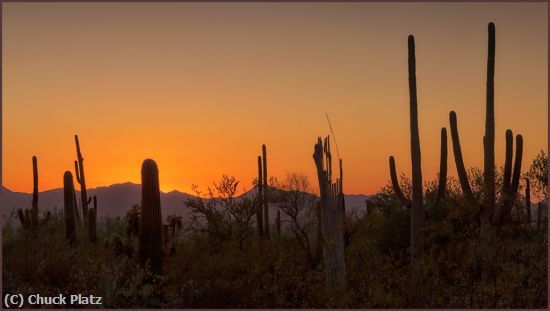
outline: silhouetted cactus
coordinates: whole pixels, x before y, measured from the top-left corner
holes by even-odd
[[[75,168],[75,174],[77,181],[80,185],[81,190],[82,218],[84,220],[84,224],[86,227],[88,218],[87,214],[88,210],[88,206],[91,201],[91,197],[89,200],[87,196],[87,191],[83,163],[84,159],[81,152],[79,142],[78,135],[75,135],[75,141],[77,156],[77,161],[74,162]]]
[[[521,135],[516,135],[516,156],[512,174],[513,140],[513,134],[511,130],[506,130],[506,153],[503,177],[502,196],[502,203],[499,209],[496,208],[495,179],[494,142],[495,129],[494,110],[494,74],[495,52],[495,27],[493,23],[489,23],[488,28],[488,59],[487,64],[486,109],[485,134],[483,139],[484,153],[484,176],[482,200],[482,204],[477,203],[471,190],[462,156],[457,124],[457,117],[454,111],[450,111],[450,117],[451,135],[453,143],[453,148],[457,170],[462,190],[465,198],[470,205],[478,207],[483,223],[501,224],[506,221],[509,215],[519,187],[519,181],[521,170],[523,143],[523,139]]]
[[[268,204],[269,200],[268,193],[269,192],[268,185],[267,162],[267,155],[265,143],[262,147],[263,167],[263,193],[264,215],[264,234],[267,239],[270,239],[270,231],[269,212],[269,208]]]
[[[264,231],[263,226],[263,188],[262,167],[262,157],[258,155],[258,180],[257,185],[258,189],[257,204],[257,224],[258,232],[260,237],[263,236]]]
[[[397,177],[394,157],[390,156],[389,160],[390,170],[390,177],[394,192],[402,204],[411,208],[411,250],[412,258],[415,259],[422,255],[424,247],[424,234],[422,230],[425,219],[425,214],[423,198],[421,163],[421,154],[418,123],[418,112],[416,82],[416,71],[415,48],[414,38],[411,34],[408,38],[408,73],[410,104],[410,124],[411,146],[412,180],[412,200],[406,198],[400,188]],[[439,181],[437,196],[435,202],[435,207],[439,206],[444,198],[446,190],[447,162],[447,137],[446,128],[441,128],[441,149]]]
[[[38,175],[37,160],[36,156],[32,156],[33,172],[33,191],[32,198],[31,209],[25,209],[25,211],[18,209],[18,217],[23,228],[27,230],[36,231],[37,227],[47,222],[50,216],[49,210],[41,221],[39,218],[38,201]]]
[[[140,262],[142,266],[149,262],[151,266],[152,271],[158,274],[162,274],[163,266],[162,235],[162,222],[160,198],[159,177],[158,167],[152,159],[147,159],[143,162],[141,171],[142,185],[142,194],[140,218],[140,239],[139,244]]]
[[[482,217],[486,220],[490,220],[493,215],[495,207],[495,153],[494,149],[495,133],[494,99],[494,77],[495,55],[495,27],[493,23],[489,23],[488,28],[488,47],[487,70],[486,97],[486,116],[485,125],[484,148],[484,182],[483,203],[481,213]]]
[[[71,172],[67,171],[64,174],[64,213],[65,231],[66,239],[70,241],[71,244],[76,242],[76,236],[74,210],[75,210],[73,197],[74,187],[73,178]]]
[[[97,197],[93,195],[93,208],[88,209],[88,237],[90,242],[95,243],[97,242],[97,229],[96,225],[97,211]]]
[[[451,110],[450,115],[450,121],[451,135],[453,147],[453,150],[457,172],[463,193],[464,196],[468,204],[475,206],[477,203],[473,195],[469,182],[467,172],[465,167],[461,150],[460,140],[457,125],[457,117],[455,112]]]
[[[342,201],[341,197],[343,192],[342,185],[338,178],[334,184],[331,179],[331,166],[330,141],[328,137],[325,141],[324,147],[320,136],[314,147],[314,152],[313,156],[317,170],[320,193],[321,226],[323,250],[323,259],[328,287],[335,289],[345,289],[346,283],[344,249],[344,230]]]

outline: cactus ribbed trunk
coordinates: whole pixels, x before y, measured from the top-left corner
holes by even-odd
[[[89,200],[88,201],[86,183],[84,171],[84,167],[83,163],[84,159],[81,152],[78,135],[75,135],[75,141],[77,156],[77,161],[75,161],[75,173],[77,181],[80,185],[82,210],[82,217],[85,227],[87,223],[88,216],[87,216]]]
[[[76,242],[76,237],[74,211],[75,210],[73,197],[74,187],[73,178],[71,172],[67,171],[64,174],[64,182],[63,180],[64,188],[64,213],[65,231],[66,239],[72,243]]]
[[[481,212],[482,217],[485,221],[489,221],[492,217],[495,209],[495,157],[494,153],[495,131],[494,100],[494,77],[495,55],[495,28],[493,23],[489,23],[488,28],[488,47],[487,70],[486,95],[486,109],[484,155],[484,181],[483,204],[483,208]]]
[[[95,243],[97,242],[97,230],[96,226],[97,210],[97,200],[96,196],[93,196],[93,208],[88,209],[88,235],[90,242]]]
[[[446,191],[447,169],[447,159],[448,155],[447,142],[447,131],[445,127],[441,128],[440,157],[440,162],[439,177],[438,190],[434,207],[437,208],[441,207],[442,202],[445,198]]]
[[[141,171],[142,187],[141,202],[140,231],[139,248],[140,262],[143,267],[149,261],[152,271],[158,274],[162,274],[163,266],[162,237],[162,220],[160,198],[159,175],[158,167],[152,159],[147,159],[143,162]]]
[[[257,188],[258,186],[257,209],[256,213],[257,215],[257,225],[258,233],[260,237],[263,236],[264,231],[263,224],[263,188],[262,167],[262,160],[261,156],[258,156],[258,179]]]
[[[266,144],[262,145],[263,167],[263,193],[264,215],[264,228],[265,232],[264,233],[266,238],[270,240],[270,229],[269,216],[269,212],[268,201],[269,203],[268,194],[269,190],[268,188],[268,184],[267,161],[267,156],[266,147],[265,145]]]
[[[344,235],[342,206],[340,196],[342,191],[339,186],[339,179],[333,184],[330,178],[330,174],[331,160],[328,139],[326,139],[324,148],[320,137],[314,148],[314,152],[313,156],[317,170],[320,194],[322,244],[323,252],[323,260],[328,287],[334,290],[343,290],[346,286],[346,274],[344,250]],[[323,165],[326,158],[327,170]]]
[[[423,201],[421,162],[421,156],[419,135],[416,82],[415,42],[414,38],[411,34],[408,38],[408,62],[409,84],[410,106],[410,121],[411,143],[412,179],[411,225],[411,253],[414,260],[422,255],[424,246],[424,235],[422,231],[425,216],[424,212]]]

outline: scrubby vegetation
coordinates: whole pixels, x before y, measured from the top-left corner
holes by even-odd
[[[438,211],[427,210],[425,255],[420,262],[413,264],[409,261],[410,212],[398,202],[389,184],[368,201],[369,211],[360,217],[349,212],[346,221],[353,230],[346,248],[346,263],[347,289],[336,293],[326,287],[323,265],[318,262],[312,267],[303,245],[291,230],[286,230],[268,240],[257,236],[253,221],[247,225],[249,234],[243,239],[238,230],[220,239],[217,231],[199,230],[182,230],[173,254],[165,247],[164,274],[155,276],[148,266],[140,267],[138,239],[132,228],[132,208],[126,218],[101,218],[98,223],[98,243],[94,244],[85,239],[78,239],[78,244],[73,246],[66,240],[63,219],[58,211],[51,214],[49,222],[34,235],[16,224],[14,214],[8,220],[3,230],[3,292],[52,294],[80,292],[104,297],[104,307],[316,307],[389,308],[416,307],[531,308],[547,306],[547,219],[527,224],[519,201],[514,214],[515,221],[500,228],[494,254],[487,254],[479,242],[479,225],[476,213],[464,200],[455,179],[448,182],[448,198]],[[436,182],[426,184],[428,199],[437,192]],[[236,217],[222,222],[237,229],[243,226]],[[235,183],[234,179],[226,177],[217,185]],[[478,188],[475,173],[470,175],[474,190]],[[408,180],[402,179],[404,193],[408,195]],[[81,227],[78,237],[86,237]],[[222,224],[212,221],[211,226]]]

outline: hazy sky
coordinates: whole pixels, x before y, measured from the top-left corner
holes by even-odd
[[[32,192],[32,154],[38,157],[40,190],[62,187],[63,171],[72,169],[76,157],[73,134],[80,136],[88,188],[129,181],[139,183],[141,162],[146,158],[154,158],[159,167],[161,189],[189,191],[192,183],[204,188],[225,173],[236,176],[248,189],[257,173],[257,159],[263,143],[267,144],[269,174],[279,177],[292,170],[308,174],[317,189],[312,153],[317,136],[330,134],[324,112],[330,116],[345,168],[345,193],[374,193],[389,180],[388,155],[396,156],[398,170],[410,176],[409,115],[407,73],[407,35],[414,34],[416,42],[419,117],[424,180],[435,179],[438,170],[440,127],[449,127],[449,111],[457,111],[465,165],[482,167],[488,21],[496,23],[496,74],[495,78],[496,162],[500,168],[504,159],[504,138],[507,127],[524,136],[524,170],[541,148],[547,151],[547,3],[443,3],[221,3],[3,3],[3,149],[3,185],[14,191]],[[449,136],[449,174],[456,173]]]

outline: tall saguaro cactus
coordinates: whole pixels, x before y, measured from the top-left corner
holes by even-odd
[[[423,250],[424,237],[422,231],[425,216],[424,212],[422,183],[421,160],[420,142],[419,137],[416,86],[416,71],[415,48],[414,38],[411,34],[408,39],[408,61],[409,83],[410,107],[410,121],[411,143],[412,177],[412,193],[411,216],[411,250],[414,258],[418,257],[422,254]]]
[[[258,189],[257,204],[257,221],[258,233],[260,237],[263,236],[264,231],[263,226],[263,188],[262,167],[262,157],[258,155],[258,180],[257,185]]]
[[[87,225],[88,216],[87,215],[88,209],[88,205],[92,199],[89,200],[87,196],[87,191],[84,171],[84,167],[83,163],[84,159],[81,152],[78,135],[75,135],[75,141],[77,156],[77,161],[75,161],[75,174],[77,181],[80,184],[81,192],[82,216],[85,226]]]
[[[143,267],[149,261],[153,272],[158,274],[162,274],[163,266],[162,236],[162,221],[160,197],[159,177],[159,173],[157,165],[152,159],[145,159],[142,165],[141,171],[142,187],[141,202],[139,248],[140,262]]]
[[[410,124],[411,146],[412,178],[412,200],[406,198],[399,185],[396,171],[395,160],[393,156],[389,157],[390,175],[393,189],[395,194],[402,204],[411,208],[411,252],[413,260],[421,256],[424,248],[424,234],[422,230],[425,220],[422,183],[421,160],[421,153],[418,122],[418,111],[416,81],[416,69],[415,46],[414,38],[411,34],[408,38],[408,75],[410,103]],[[441,128],[441,135],[440,168],[438,190],[434,206],[438,207],[444,198],[446,190],[447,164],[447,132],[445,128]]]
[[[67,171],[64,174],[63,184],[64,182],[64,215],[65,229],[66,239],[70,241],[71,244],[76,242],[76,230],[74,213],[75,209],[73,195],[74,189],[73,178],[71,172]]]
[[[330,173],[331,165],[331,160],[329,144],[329,138],[326,139],[324,146],[320,136],[314,147],[314,152],[313,156],[316,167],[319,184],[320,196],[320,210],[323,255],[323,259],[327,283],[330,288],[340,290],[346,288],[346,269],[345,265],[344,244],[343,212],[341,196],[343,192],[342,184],[338,178],[335,183],[332,182]]]
[[[488,47],[487,70],[486,95],[486,111],[484,149],[484,184],[483,207],[481,213],[482,217],[486,220],[490,220],[493,215],[495,207],[495,157],[494,153],[495,129],[494,102],[494,77],[495,55],[495,27],[493,23],[489,23],[488,28]]]
[[[263,193],[264,215],[264,234],[267,239],[270,239],[270,233],[269,212],[269,208],[268,204],[269,200],[268,193],[269,192],[268,185],[267,162],[267,155],[265,143],[262,147],[263,167]]]

